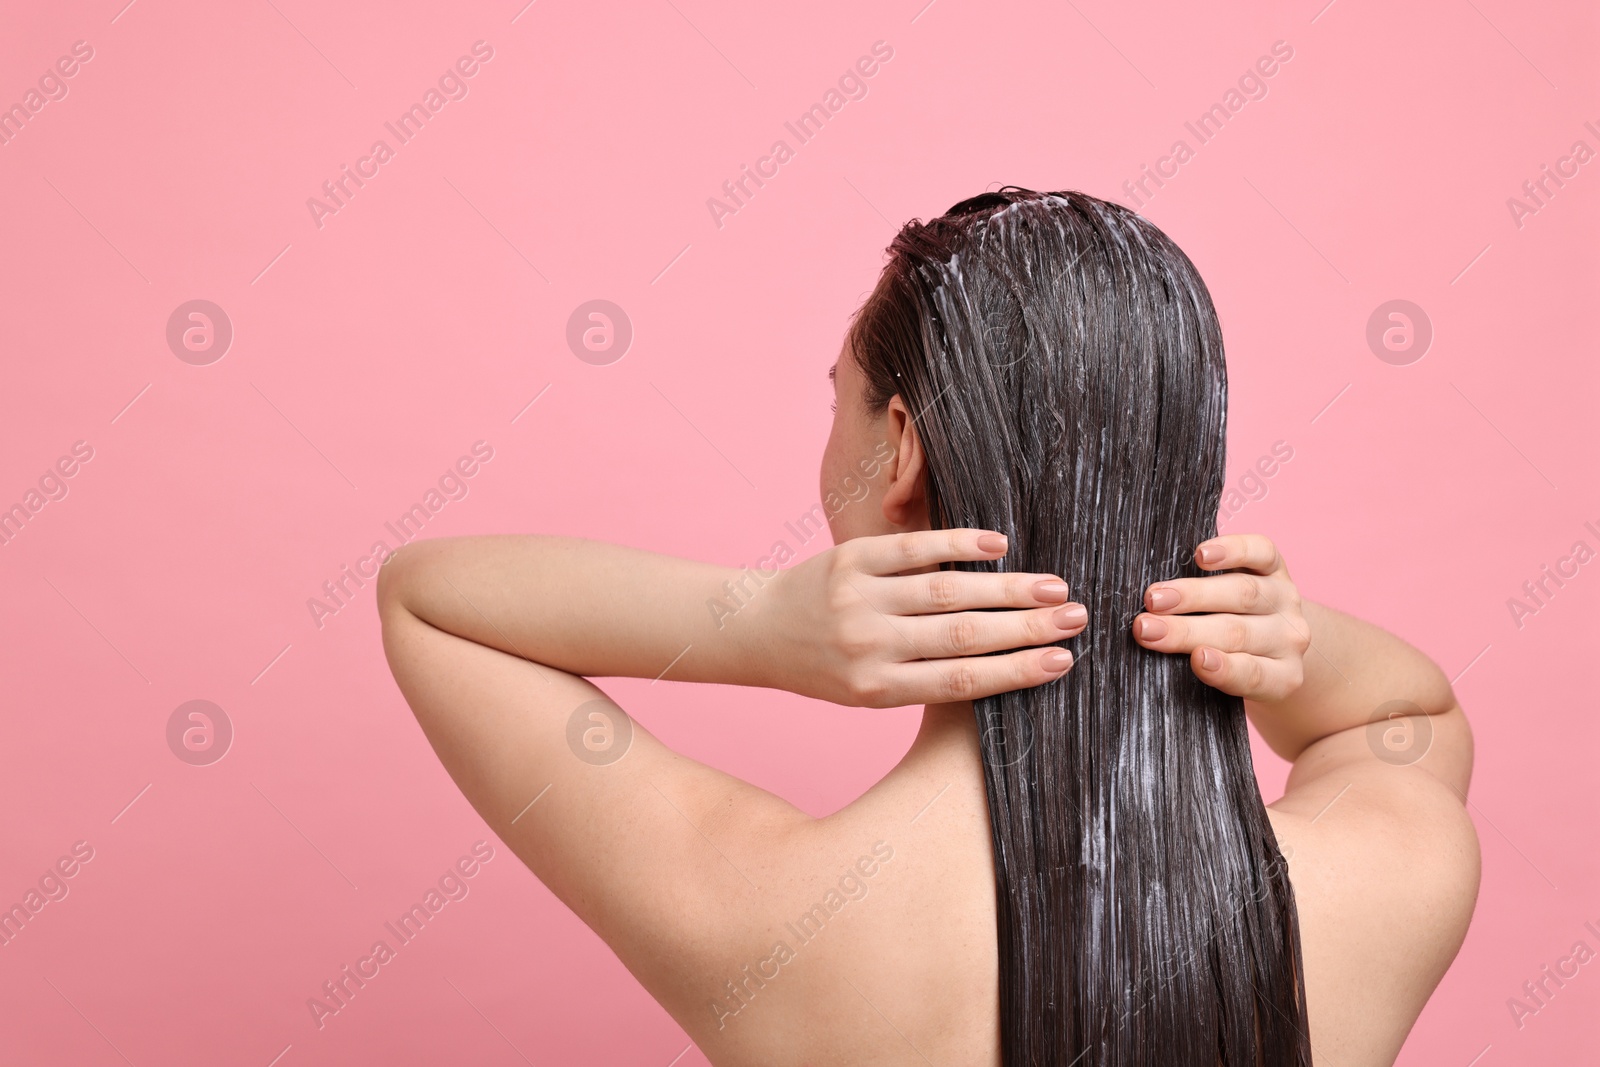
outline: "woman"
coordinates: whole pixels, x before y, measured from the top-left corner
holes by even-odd
[[[1471,765],[1471,732],[1440,669],[1397,637],[1301,597],[1270,539],[1214,533],[1222,477],[1226,387],[1217,315],[1192,263],[1159,230],[1129,210],[1085,195],[1004,188],[903,229],[832,370],[838,403],[820,474],[824,493],[859,477],[870,494],[828,518],[836,547],[783,571],[747,572],[565,537],[497,536],[414,542],[384,565],[379,591],[386,652],[398,683],[445,767],[495,832],[593,930],[716,1064],[1388,1064],[1463,940],[1478,887],[1477,839],[1463,806]],[[838,813],[816,820],[769,793],[667,750],[585,678],[660,677],[781,689],[857,707],[927,706],[911,750],[875,787]],[[1283,798],[1263,808],[1250,765],[1245,716],[1293,767]]]

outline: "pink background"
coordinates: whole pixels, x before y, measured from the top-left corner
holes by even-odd
[[[94,54],[0,151],[0,334],[8,362],[0,404],[0,506],[10,507],[81,439],[94,455],[0,552],[6,630],[0,905],[17,901],[79,840],[95,854],[0,954],[0,1058],[9,1063],[704,1063],[674,1023],[504,847],[420,937],[319,1031],[305,1003],[477,840],[491,836],[438,765],[384,667],[370,584],[319,628],[306,605],[480,439],[495,456],[427,526],[427,536],[516,530],[592,536],[734,564],[754,561],[817,499],[816,465],[830,416],[826,369],[897,225],[1004,182],[1116,197],[1205,110],[1280,39],[1294,55],[1141,209],[1194,257],[1220,306],[1233,376],[1230,485],[1280,440],[1294,453],[1226,528],[1277,537],[1307,595],[1364,615],[1415,641],[1454,677],[1479,743],[1472,802],[1485,864],[1472,933],[1400,1057],[1404,1065],[1571,1063],[1592,1058],[1600,964],[1590,964],[1519,1030],[1505,1002],[1600,922],[1595,842],[1593,653],[1600,564],[1587,564],[1519,627],[1507,601],[1600,523],[1592,441],[1598,164],[1592,161],[1519,227],[1506,202],[1600,123],[1589,5],[1470,3],[1189,5],[906,3],[763,5],[708,2],[382,4],[102,2],[21,6],[0,35],[0,105],[22,97],[80,39]],[[824,814],[853,798],[899,758],[918,713],[848,711],[768,692],[623,681],[617,698],[667,742]],[[480,39],[495,52],[447,105],[320,229],[305,204]],[[1373,309],[1396,297],[1418,303],[1434,325],[1432,348],[1409,366],[1379,361],[1364,338]],[[219,704],[236,732],[225,759],[192,767],[167,748],[167,718],[193,698]],[[568,316],[596,297],[621,305],[636,333],[620,362],[591,366],[567,348]],[[223,359],[195,367],[167,347],[167,318],[192,298],[220,304],[236,334]],[[880,39],[894,53],[809,144],[784,130]],[[705,202],[782,137],[796,154],[719,229]],[[1284,769],[1262,753],[1269,792]]]

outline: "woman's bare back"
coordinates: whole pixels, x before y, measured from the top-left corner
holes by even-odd
[[[818,821],[795,812],[792,824],[760,841],[742,839],[730,821],[713,840],[719,850],[748,857],[772,891],[753,896],[748,907],[706,918],[704,945],[678,982],[650,990],[684,1025],[713,1063],[720,1065],[1001,1064],[994,872],[981,755],[969,704],[932,708],[913,747],[888,776],[840,813]],[[1424,767],[1396,767],[1373,757],[1362,738],[1328,738],[1328,774],[1306,782],[1268,812],[1291,871],[1300,918],[1313,1051],[1317,1062],[1349,1067],[1389,1064],[1464,937],[1478,882],[1476,840],[1458,799]]]

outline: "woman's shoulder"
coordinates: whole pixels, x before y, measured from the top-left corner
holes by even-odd
[[[1284,796],[1268,810],[1296,892],[1313,1052],[1344,1064],[1390,1063],[1462,944],[1475,906],[1480,872],[1478,840],[1464,797],[1465,771],[1460,766],[1428,765],[1425,748],[1416,758],[1374,745],[1366,730],[1358,729],[1327,737],[1298,761]],[[1450,718],[1435,715],[1432,729],[1453,730]]]

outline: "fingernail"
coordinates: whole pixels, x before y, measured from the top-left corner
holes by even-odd
[[[986,552],[1004,552],[1007,547],[1007,540],[1003,535],[995,533],[986,533],[979,536],[976,543],[979,549]]]
[[[1052,649],[1044,654],[1041,660],[1042,666],[1048,671],[1056,672],[1068,669],[1074,660],[1070,651],[1059,649]]]
[[[1064,629],[1072,628],[1080,625],[1087,620],[1087,610],[1082,604],[1074,604],[1055,611],[1053,618],[1057,627]]]
[[[1141,640],[1154,641],[1165,637],[1168,631],[1167,623],[1155,617],[1147,616],[1142,619],[1140,634]]]
[[[1176,606],[1180,597],[1177,592],[1169,588],[1156,587],[1151,590],[1149,599],[1152,610],[1163,610]]]
[[[1198,555],[1200,563],[1215,563],[1220,561],[1224,554],[1223,549],[1218,545],[1207,543],[1199,546]]]
[[[1033,588],[1036,599],[1048,601],[1064,601],[1070,594],[1069,586],[1063,582],[1051,580],[1037,582]]]
[[[1204,648],[1201,652],[1201,656],[1202,666],[1208,670],[1216,670],[1220,668],[1222,664],[1222,659],[1220,653],[1213,649],[1209,648]]]

